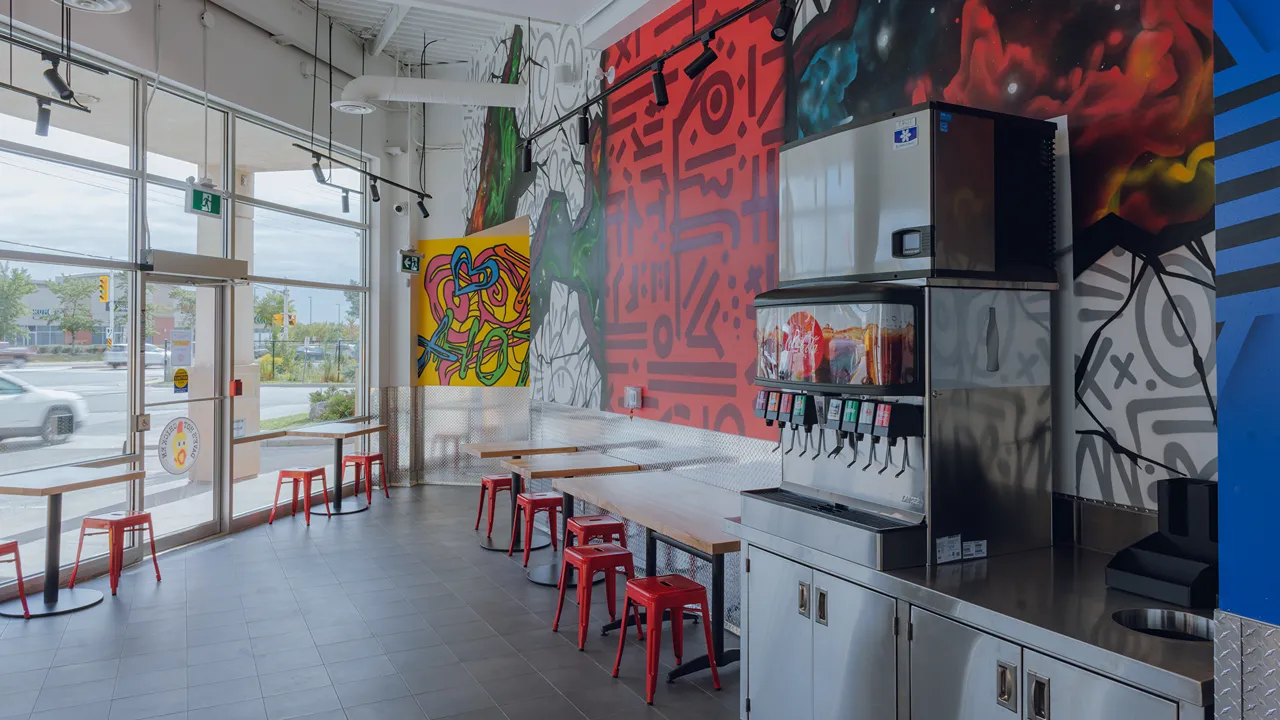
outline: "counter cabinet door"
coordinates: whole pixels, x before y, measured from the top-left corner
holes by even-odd
[[[809,720],[813,718],[813,638],[812,617],[814,572],[809,568],[751,546],[748,551],[751,565],[747,575],[748,591],[747,614],[747,696],[750,701],[750,718],[762,720]]]
[[[911,719],[916,720],[1021,720],[1019,687],[1022,650],[1019,646],[913,606],[911,611],[910,686]]]
[[[1027,720],[1178,720],[1178,709],[1176,704],[1118,682],[1029,650],[1024,650],[1023,702]]]
[[[813,594],[813,652],[814,720],[894,720],[897,716],[897,670],[894,625],[896,605],[895,599],[815,570]]]

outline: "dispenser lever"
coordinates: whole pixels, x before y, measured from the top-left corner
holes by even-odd
[[[827,456],[827,458],[832,458],[841,454],[844,448],[843,434],[837,431],[837,441],[835,447]]]
[[[853,458],[850,463],[845,467],[851,468],[857,463],[859,454],[858,451],[859,438],[855,434],[854,440],[851,446],[853,450]]]
[[[895,477],[899,477],[904,474],[909,466],[909,439],[904,443],[903,454],[903,462],[900,470],[895,475]]]
[[[792,427],[793,432],[791,438],[791,442],[788,449],[786,450],[784,454],[787,455],[794,451],[794,447],[798,430],[795,426]]]
[[[825,445],[825,429],[819,427],[818,432],[817,440],[815,444],[815,452],[812,459],[816,461],[821,455]]]
[[[886,448],[886,456],[884,464],[877,474],[884,474],[892,461],[892,449],[894,445],[893,441],[891,439]]]
[[[872,465],[876,459],[875,448],[877,444],[873,438],[871,447],[869,455],[869,461],[865,466],[861,468],[864,471],[868,470]]]

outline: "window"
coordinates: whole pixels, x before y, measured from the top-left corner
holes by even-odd
[[[147,241],[150,248],[179,252],[215,256],[225,256],[225,244],[223,232],[223,220],[185,212],[186,190],[155,184],[147,184]]]
[[[237,246],[246,240],[245,234],[251,230],[253,247],[251,274],[262,277],[342,285],[360,285],[364,231],[263,208],[253,208],[251,226],[240,225]]]
[[[125,168],[132,167],[132,151],[135,126],[135,81],[117,74],[101,75],[63,63],[59,65],[59,72],[89,111],[84,112],[56,105],[51,107],[51,128],[48,137],[36,136],[37,100],[4,91],[4,100],[0,107],[0,138],[14,142],[75,157]],[[37,53],[14,47],[11,60],[7,50],[0,53],[0,76],[18,87],[46,94],[49,89],[41,73],[50,67]]]
[[[130,204],[132,181],[121,177],[7,152],[0,152],[0,219],[0,250],[77,255],[83,258],[128,260],[130,247]]]
[[[236,165],[238,192],[256,199],[354,222],[364,222],[364,184],[358,172],[321,160],[322,170],[330,183],[359,193],[348,193],[348,211],[344,213],[342,203],[343,191],[337,187],[318,183],[312,167],[313,159],[308,153],[293,146],[295,143],[310,146],[308,142],[249,121],[238,120],[236,124]],[[351,165],[359,165],[358,161],[335,150],[332,155]],[[317,144],[315,149],[329,156],[328,147]]]
[[[226,113],[212,107],[206,114],[203,103],[191,100],[164,90],[156,90],[154,96],[148,98],[147,127],[147,173],[184,182],[189,176],[198,179],[209,177],[221,187],[226,119]]]

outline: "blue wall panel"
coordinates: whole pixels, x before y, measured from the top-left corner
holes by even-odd
[[[1276,477],[1280,470],[1280,3],[1275,0],[1215,0],[1214,19],[1217,48],[1215,86],[1217,170],[1218,336],[1221,605],[1225,610],[1273,624],[1280,622],[1280,482]]]

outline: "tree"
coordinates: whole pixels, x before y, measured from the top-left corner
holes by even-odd
[[[254,320],[257,324],[275,328],[274,321],[274,316],[278,314],[285,315],[284,304],[284,295],[280,291],[269,290],[262,295],[255,299],[254,310]],[[295,313],[295,302],[290,298],[288,313]],[[282,319],[287,323],[287,318]]]
[[[75,345],[76,333],[93,329],[95,324],[89,304],[98,290],[97,277],[82,277],[64,276],[49,283],[48,288],[59,300],[59,308],[53,312],[51,322],[57,324],[63,331],[71,334],[71,344]]]
[[[37,287],[27,270],[20,268],[12,268],[7,262],[0,266],[0,338],[17,336],[24,333],[16,323],[17,319],[27,314],[29,310],[24,298],[36,291]]]
[[[186,329],[193,329],[195,325],[196,303],[196,291],[188,288],[175,288],[170,291],[170,298],[175,304],[174,308],[176,313],[175,319],[176,327]]]
[[[123,272],[116,272],[113,278],[113,302],[111,312],[115,340],[119,343],[125,342],[127,337],[126,330],[129,308],[130,289],[128,276]],[[149,342],[156,333],[155,318],[172,309],[152,301],[155,286],[146,284],[147,301],[144,306],[143,343]]]

